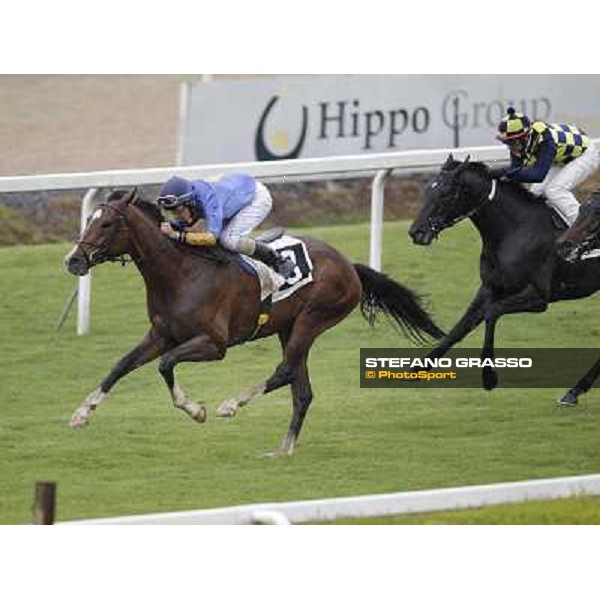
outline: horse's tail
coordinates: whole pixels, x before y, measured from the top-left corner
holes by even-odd
[[[409,289],[386,275],[361,264],[354,264],[363,288],[360,306],[362,314],[372,327],[378,311],[383,311],[385,315],[399,325],[404,334],[415,343],[422,343],[427,341],[428,336],[440,340],[445,334],[434,322],[422,306],[420,297]]]

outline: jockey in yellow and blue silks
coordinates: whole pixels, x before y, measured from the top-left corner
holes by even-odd
[[[294,272],[295,266],[290,259],[284,258],[264,243],[255,240],[249,236],[250,232],[267,218],[272,206],[272,196],[266,187],[249,175],[236,174],[225,176],[213,183],[201,180],[192,181],[178,176],[172,176],[161,188],[157,202],[166,220],[161,225],[162,232],[166,235],[187,244],[201,246],[214,246],[218,242],[224,247],[234,252],[239,252],[257,259],[287,278]],[[200,220],[204,218],[204,231],[190,231]]]
[[[502,176],[515,181],[532,184],[530,191],[538,196],[544,194],[547,204],[558,210],[570,227],[578,216],[579,203],[571,191],[596,171],[600,166],[600,151],[586,134],[576,126],[571,124],[557,124],[538,121],[530,122],[528,117],[512,108],[507,108],[507,114],[499,124],[497,138],[508,146],[512,165],[508,168],[493,171],[495,176]]]

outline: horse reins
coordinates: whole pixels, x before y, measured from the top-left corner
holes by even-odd
[[[107,262],[120,262],[124,267],[126,263],[134,262],[131,257],[127,258],[123,255],[112,257],[101,255],[109,248],[117,234],[124,230],[132,230],[127,225],[124,227],[114,228],[108,238],[101,244],[97,244],[80,239],[74,242],[79,245],[87,266],[90,268],[95,265]],[[198,256],[210,262],[220,263],[226,263],[230,262],[229,257],[211,253],[206,249],[200,247],[188,246],[191,250],[197,250]],[[97,208],[102,208],[107,207],[118,213],[120,219],[126,222],[126,217],[124,213],[116,207],[108,203],[97,204]],[[85,246],[91,247],[99,253],[101,257],[98,261],[92,264],[91,257],[93,252],[89,253],[85,251]],[[150,256],[141,257],[141,260],[151,262],[160,251],[159,250]],[[170,243],[167,238],[163,238],[165,243]]]

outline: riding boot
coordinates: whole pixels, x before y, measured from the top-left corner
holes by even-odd
[[[255,245],[255,249],[252,256],[272,268],[286,279],[288,279],[293,273],[295,269],[295,265],[291,259],[283,257],[265,243],[256,240]]]

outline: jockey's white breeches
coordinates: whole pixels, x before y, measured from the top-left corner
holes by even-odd
[[[271,211],[272,203],[272,198],[270,192],[263,183],[257,181],[255,195],[251,203],[243,208],[236,214],[231,219],[222,231],[219,237],[219,242],[226,248],[232,251],[240,251],[239,244],[242,239],[249,235],[254,228],[261,224]]]
[[[600,149],[592,142],[587,149],[581,156],[564,166],[553,166],[543,182],[531,186],[530,191],[536,195],[545,195],[548,204],[561,213],[570,226],[577,218],[580,204],[571,191],[600,168]]]

